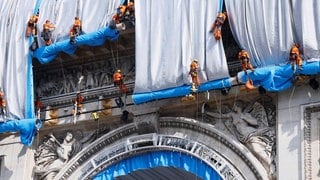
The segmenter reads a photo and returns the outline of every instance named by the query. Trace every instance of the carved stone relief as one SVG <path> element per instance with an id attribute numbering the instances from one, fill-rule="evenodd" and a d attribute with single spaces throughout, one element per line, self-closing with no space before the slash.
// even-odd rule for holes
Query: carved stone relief
<path id="1" fill-rule="evenodd" d="M 212 109 L 208 108 L 205 112 L 206 119 L 214 124 L 216 128 L 224 132 L 230 136 L 236 137 L 236 139 L 247 147 L 256 157 L 261 163 L 269 174 L 270 179 L 274 179 L 276 175 L 275 171 L 276 167 L 275 156 L 276 156 L 275 143 L 276 134 L 275 130 L 276 112 L 276 108 L 272 101 L 272 99 L 266 96 L 261 97 L 261 98 L 251 102 L 241 101 L 243 100 L 236 100 L 233 104 L 227 105 L 222 105 L 220 109 Z"/>
<path id="2" fill-rule="evenodd" d="M 102 60 L 94 62 L 87 63 L 82 65 L 64 66 L 59 67 L 48 70 L 42 71 L 35 73 L 35 92 L 37 96 L 43 97 L 47 97 L 70 93 L 73 93 L 77 91 L 113 85 L 113 81 L 112 77 L 114 72 L 117 68 L 121 69 L 125 77 L 124 82 L 133 82 L 135 77 L 135 65 L 134 59 L 130 58 L 126 59 L 122 59 L 119 63 L 119 67 L 115 66 L 110 60 Z"/>
<path id="3" fill-rule="evenodd" d="M 38 146 L 34 155 L 35 164 L 34 169 L 35 179 L 45 180 L 49 180 L 54 179 L 55 175 L 60 171 L 60 169 L 64 167 L 68 161 L 85 147 L 96 139 L 101 135 L 109 131 L 109 129 L 104 129 L 88 132 L 67 130 L 62 133 L 56 134 L 51 133 L 44 137 L 42 143 Z"/>

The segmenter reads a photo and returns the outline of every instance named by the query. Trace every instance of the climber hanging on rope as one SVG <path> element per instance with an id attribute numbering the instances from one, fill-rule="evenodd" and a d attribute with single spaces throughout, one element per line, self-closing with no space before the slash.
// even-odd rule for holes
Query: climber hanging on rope
<path id="1" fill-rule="evenodd" d="M 250 61 L 250 58 L 248 52 L 244 50 L 241 50 L 238 54 L 238 58 L 241 64 L 242 68 L 242 69 L 245 73 L 246 75 L 247 73 L 247 69 L 250 69 L 253 73 L 254 71 L 254 69 Z"/>
<path id="2" fill-rule="evenodd" d="M 302 67 L 302 58 L 300 54 L 299 47 L 300 47 L 299 44 L 295 43 L 291 49 L 290 52 L 289 58 L 291 62 L 292 67 L 293 71 L 297 65 L 300 70 Z"/>
<path id="3" fill-rule="evenodd" d="M 126 94 L 128 90 L 127 89 L 126 85 L 123 82 L 124 77 L 120 69 L 118 69 L 113 75 L 114 86 L 118 86 L 118 87 L 123 94 Z"/>
<path id="4" fill-rule="evenodd" d="M 3 93 L 1 86 L 0 88 L 0 114 L 4 116 L 5 118 L 6 116 L 6 102 L 4 94 L 4 91 Z"/>
<path id="5" fill-rule="evenodd" d="M 32 34 L 33 40 L 33 41 L 29 48 L 32 51 L 36 50 L 39 46 L 38 47 L 37 31 L 37 24 L 39 17 L 39 11 L 38 9 L 37 14 L 30 16 L 30 18 L 27 25 L 26 33 L 26 37 L 30 37 Z"/>
<path id="6" fill-rule="evenodd" d="M 201 85 L 200 84 L 200 80 L 198 74 L 198 67 L 199 69 L 198 61 L 199 60 L 195 59 L 191 62 L 190 66 L 190 70 L 189 73 L 192 79 L 192 83 L 193 83 L 197 86 Z"/>
<path id="7" fill-rule="evenodd" d="M 250 69 L 253 73 L 254 71 L 254 69 L 250 61 L 250 57 L 247 51 L 243 50 L 241 50 L 238 54 L 238 58 L 241 64 L 242 68 L 242 69 L 245 73 L 246 76 L 247 74 L 247 70 Z M 246 89 L 251 90 L 255 89 L 254 88 L 252 80 L 248 78 L 248 79 L 246 83 L 245 84 Z"/>
<path id="8" fill-rule="evenodd" d="M 51 45 L 52 41 L 51 39 L 52 37 L 52 32 L 55 28 L 56 27 L 52 24 L 51 24 L 49 20 L 46 20 L 45 24 L 43 24 L 43 31 L 41 35 L 43 38 L 45 42 L 46 46 L 47 46 Z"/>
<path id="9" fill-rule="evenodd" d="M 36 36 L 37 34 L 37 24 L 39 17 L 39 9 L 37 13 L 38 14 L 32 15 L 31 15 L 27 25 L 26 33 L 26 37 L 30 37 L 31 35 Z"/>
<path id="10" fill-rule="evenodd" d="M 220 40 L 221 38 L 221 28 L 226 19 L 227 15 L 226 16 L 226 12 L 219 12 L 217 15 L 216 19 L 213 24 L 211 28 L 210 33 L 214 33 L 213 34 L 216 40 Z"/>
<path id="11" fill-rule="evenodd" d="M 41 97 L 37 96 L 35 102 L 34 101 L 35 110 L 36 118 L 39 119 L 40 119 L 40 112 L 43 107 L 43 105 L 41 101 L 40 102 L 40 98 Z"/>
<path id="12" fill-rule="evenodd" d="M 77 97 L 72 100 L 74 104 L 74 109 L 73 107 L 72 113 L 74 116 L 79 115 L 82 113 L 82 107 L 83 107 L 82 103 L 84 99 L 80 92 L 77 92 L 76 96 Z"/>
<path id="13" fill-rule="evenodd" d="M 117 10 L 116 14 L 113 15 L 112 20 L 109 25 L 112 29 L 116 28 L 119 30 L 125 30 L 126 26 L 130 24 L 127 23 L 131 23 L 134 27 L 135 23 L 135 10 L 134 3 L 133 1 L 129 1 L 126 3 L 124 3 L 117 8 Z"/>
<path id="14" fill-rule="evenodd" d="M 70 40 L 70 44 L 74 45 L 75 43 L 76 45 L 76 40 L 75 38 L 80 35 L 82 34 L 82 25 L 81 20 L 77 17 L 76 16 L 73 24 L 70 30 L 69 34 Z"/>

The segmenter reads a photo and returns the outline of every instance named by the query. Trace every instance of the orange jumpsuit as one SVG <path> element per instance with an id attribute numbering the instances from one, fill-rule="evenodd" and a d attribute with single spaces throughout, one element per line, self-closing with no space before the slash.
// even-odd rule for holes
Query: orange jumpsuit
<path id="1" fill-rule="evenodd" d="M 241 63 L 242 69 L 245 73 L 246 75 L 247 73 L 247 69 L 249 69 L 253 71 L 254 71 L 254 69 L 251 63 L 250 62 L 250 58 L 248 52 L 244 50 L 240 51 L 238 54 L 238 58 Z"/>
<path id="2" fill-rule="evenodd" d="M 221 38 L 221 27 L 225 21 L 226 19 L 226 14 L 224 13 L 219 12 L 217 16 L 215 21 L 214 22 L 210 31 L 211 32 L 212 32 L 216 40 L 220 40 Z"/>
<path id="3" fill-rule="evenodd" d="M 26 33 L 26 37 L 30 37 L 32 33 L 32 35 L 37 35 L 36 22 L 37 24 L 39 16 L 37 15 L 32 15 L 29 20 L 28 23 Z"/>
<path id="4" fill-rule="evenodd" d="M 52 25 L 48 19 L 45 24 L 43 26 L 43 39 L 44 39 L 47 46 L 51 44 L 52 43 L 51 40 L 51 29 L 55 28 L 55 26 L 53 24 Z"/>
<path id="5" fill-rule="evenodd" d="M 114 73 L 113 76 L 114 85 L 118 86 L 122 93 L 127 93 L 127 88 L 125 84 L 123 82 L 124 77 L 123 77 L 122 73 L 117 71 L 117 72 Z"/>
<path id="6" fill-rule="evenodd" d="M 190 74 L 192 79 L 192 83 L 194 83 L 198 86 L 200 85 L 200 81 L 198 75 L 198 69 L 199 67 L 197 61 L 192 61 L 192 63 L 190 65 L 190 69 L 189 74 Z"/>
<path id="7" fill-rule="evenodd" d="M 293 65 L 298 65 L 300 68 L 302 65 L 302 59 L 300 55 L 299 48 L 300 47 L 296 44 L 291 48 L 290 53 L 289 59 L 290 59 L 292 65 L 295 66 Z"/>
<path id="8" fill-rule="evenodd" d="M 84 99 L 82 95 L 81 97 L 81 95 L 79 92 L 74 100 L 73 98 L 74 107 L 75 105 L 73 112 L 73 114 L 78 113 L 76 114 L 80 114 L 82 113 L 81 108 L 82 110 L 82 103 Z M 75 110 L 77 107 L 77 112 L 75 112 Z"/>
<path id="9" fill-rule="evenodd" d="M 39 97 L 37 97 L 34 103 L 35 105 L 35 109 L 36 117 L 39 118 L 40 118 L 40 111 L 43 106 L 42 102 L 41 102 Z"/>
<path id="10" fill-rule="evenodd" d="M 0 106 L 1 114 L 3 114 L 4 115 L 6 111 L 5 112 L 6 104 L 6 100 L 5 100 L 3 91 L 0 91 Z"/>
<path id="11" fill-rule="evenodd" d="M 75 20 L 72 28 L 74 32 L 75 35 L 80 35 L 82 30 L 82 24 L 78 17 L 75 17 Z"/>

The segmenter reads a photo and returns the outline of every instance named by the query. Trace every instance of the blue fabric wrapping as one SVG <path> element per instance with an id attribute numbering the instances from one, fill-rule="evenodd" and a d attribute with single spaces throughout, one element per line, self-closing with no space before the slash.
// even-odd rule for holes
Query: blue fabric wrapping
<path id="1" fill-rule="evenodd" d="M 90 33 L 81 35 L 76 37 L 76 42 L 75 46 L 70 44 L 70 39 L 51 44 L 52 45 L 42 47 L 37 49 L 34 53 L 34 57 L 42 64 L 45 64 L 50 62 L 57 57 L 57 55 L 61 52 L 63 52 L 67 54 L 72 54 L 76 52 L 77 46 L 84 45 L 93 46 L 97 46 L 101 45 L 108 39 L 112 41 L 116 40 L 117 39 L 119 35 L 119 31 L 115 29 L 111 29 L 110 27 L 107 27 L 102 29 L 95 32 Z"/>
<path id="2" fill-rule="evenodd" d="M 34 91 L 33 72 L 32 67 L 33 69 L 32 61 L 32 57 L 30 52 L 29 51 L 28 60 L 27 74 L 26 87 L 26 92 L 25 111 L 25 118 L 35 118 L 34 103 L 33 104 L 34 98 Z M 37 14 L 38 11 L 41 3 L 41 0 L 37 0 L 35 6 L 33 13 L 33 14 Z M 29 45 L 31 45 L 32 44 L 34 39 L 33 36 L 30 36 L 29 39 Z"/>
<path id="3" fill-rule="evenodd" d="M 190 94 L 191 85 L 186 85 L 178 87 L 162 90 L 151 92 L 141 93 L 137 93 L 132 96 L 133 102 L 136 104 L 140 104 L 151 101 L 156 100 L 170 98 L 179 97 L 184 96 Z M 231 79 L 227 78 L 226 79 L 216 80 L 204 83 L 201 84 L 198 89 L 198 92 L 203 92 L 209 90 L 216 89 L 220 89 L 228 87 L 231 87 Z"/>
<path id="4" fill-rule="evenodd" d="M 245 83 L 248 79 L 248 78 L 252 80 L 255 87 L 260 86 L 261 86 L 268 91 L 272 92 L 276 92 L 281 91 L 287 89 L 292 86 L 292 78 L 294 73 L 293 72 L 291 65 L 286 65 L 282 66 L 272 66 L 261 68 L 256 68 L 254 72 L 248 71 L 248 75 L 245 75 L 243 71 L 238 73 L 238 78 L 240 82 Z"/>
<path id="5" fill-rule="evenodd" d="M 9 120 L 0 124 L 0 133 L 15 132 L 19 131 L 18 132 L 20 133 L 20 137 L 21 143 L 27 146 L 30 146 L 32 143 L 37 131 L 38 130 L 42 127 L 42 123 L 41 120 L 38 120 L 34 118 L 30 119 L 14 120 Z"/>
<path id="6" fill-rule="evenodd" d="M 292 86 L 293 80 L 294 75 L 315 75 L 320 74 L 320 60 L 315 60 L 311 62 L 303 62 L 302 69 L 293 70 L 291 64 L 282 65 L 276 66 L 269 66 L 261 68 L 257 68 L 253 73 L 249 69 L 247 75 L 242 71 L 237 74 L 240 83 L 246 83 L 247 79 L 252 79 L 254 87 L 262 86 L 266 90 L 270 92 L 279 92 L 287 89 Z M 132 96 L 134 104 L 140 104 L 151 101 L 161 99 L 177 97 L 186 95 L 190 93 L 190 85 L 186 85 L 179 87 L 173 88 L 152 92 L 141 93 L 137 93 Z M 231 78 L 226 79 L 218 80 L 208 82 L 201 84 L 199 88 L 199 92 L 209 91 L 207 90 L 221 89 L 227 87 L 231 87 Z"/>
<path id="7" fill-rule="evenodd" d="M 98 174 L 92 179 L 97 180 L 109 180 L 113 179 L 118 176 L 123 175 L 129 174 L 129 173 L 137 170 L 142 169 L 154 168 L 159 166 L 179 168 L 194 174 L 203 179 L 219 180 L 223 178 L 211 167 L 203 161 L 190 155 L 185 154 L 180 152 L 168 151 L 154 151 L 148 153 L 137 155 L 121 161 L 115 164 L 110 166 Z"/>
<path id="8" fill-rule="evenodd" d="M 255 87 L 256 86 L 261 86 L 265 89 L 270 92 L 279 92 L 287 89 L 291 87 L 293 82 L 293 79 L 294 75 L 316 75 L 320 73 L 320 68 L 319 61 L 315 61 L 311 62 L 303 62 L 303 64 L 302 69 L 297 69 L 295 72 L 292 68 L 291 64 L 284 65 L 278 66 L 270 66 L 262 68 L 257 68 L 254 72 L 248 71 L 248 75 L 245 75 L 243 71 L 238 73 L 238 78 L 240 82 L 245 83 L 248 79 L 248 78 L 252 80 Z"/>

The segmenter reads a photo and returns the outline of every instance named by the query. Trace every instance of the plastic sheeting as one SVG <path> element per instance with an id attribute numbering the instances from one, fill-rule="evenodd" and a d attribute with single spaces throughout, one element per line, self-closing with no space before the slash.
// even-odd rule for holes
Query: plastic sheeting
<path id="1" fill-rule="evenodd" d="M 229 77 L 225 54 L 223 49 L 222 40 L 218 41 L 214 39 L 213 35 L 209 32 L 216 17 L 218 12 L 221 11 L 223 0 L 208 1 L 190 0 L 163 0 L 159 1 L 151 0 L 140 0 L 135 2 L 136 24 L 136 70 L 135 93 L 139 93 L 152 92 L 180 86 L 190 84 L 191 80 L 188 74 L 190 65 L 194 58 L 198 59 L 201 72 L 202 83 L 209 81 Z"/>
<path id="2" fill-rule="evenodd" d="M 190 155 L 185 154 L 180 152 L 168 151 L 155 151 L 152 152 L 134 156 L 110 166 L 103 171 L 96 175 L 93 179 L 96 180 L 110 180 L 120 175 L 124 175 L 139 169 L 143 169 L 152 168 L 159 166 L 163 166 L 167 167 L 169 166 L 179 168 L 192 173 L 203 179 L 219 180 L 223 178 L 212 168 L 203 161 Z"/>

